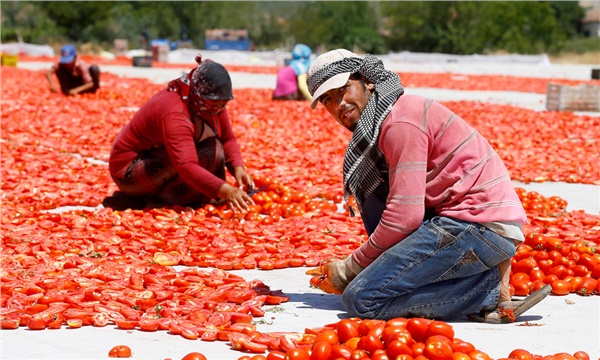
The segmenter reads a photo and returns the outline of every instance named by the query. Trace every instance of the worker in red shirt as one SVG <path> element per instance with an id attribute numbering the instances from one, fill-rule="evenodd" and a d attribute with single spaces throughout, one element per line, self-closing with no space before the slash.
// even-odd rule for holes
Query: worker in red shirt
<path id="1" fill-rule="evenodd" d="M 171 82 L 146 102 L 117 136 L 112 145 L 109 162 L 110 174 L 120 190 L 104 200 L 103 205 L 115 209 L 140 208 L 163 205 L 201 205 L 217 199 L 224 201 L 236 212 L 248 211 L 253 202 L 247 191 L 255 188 L 252 178 L 246 171 L 237 141 L 234 135 L 226 106 L 233 97 L 231 79 L 226 69 L 220 64 L 208 59 L 203 61 L 200 55 L 195 57 L 198 66 L 190 72 Z M 235 178 L 237 187 L 226 182 L 225 169 Z"/>

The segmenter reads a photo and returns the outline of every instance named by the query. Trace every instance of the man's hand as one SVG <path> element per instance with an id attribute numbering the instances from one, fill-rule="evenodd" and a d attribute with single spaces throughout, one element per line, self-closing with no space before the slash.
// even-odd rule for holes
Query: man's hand
<path id="1" fill-rule="evenodd" d="M 330 262 L 313 269 L 307 271 L 306 274 L 314 276 L 310 279 L 310 284 L 317 287 L 327 293 L 342 294 L 347 285 L 364 269 L 359 265 L 357 264 L 351 256 L 350 256 L 344 260 L 339 260 Z"/>

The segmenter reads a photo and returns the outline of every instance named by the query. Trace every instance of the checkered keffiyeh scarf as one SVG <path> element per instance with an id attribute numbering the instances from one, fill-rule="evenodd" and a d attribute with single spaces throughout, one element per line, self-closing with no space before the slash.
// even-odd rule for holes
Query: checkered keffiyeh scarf
<path id="1" fill-rule="evenodd" d="M 384 172 L 387 172 L 384 159 L 378 145 L 381 124 L 391 110 L 394 103 L 404 92 L 399 75 L 384 68 L 382 61 L 371 55 L 366 55 L 364 59 L 354 58 L 346 58 L 329 64 L 312 75 L 307 82 L 312 95 L 323 82 L 335 75 L 348 72 L 361 74 L 375 85 L 371 98 L 358 121 L 352 137 L 346 149 L 343 168 L 344 178 L 344 197 L 346 201 L 353 195 L 360 209 L 366 199 L 382 182 L 386 181 Z"/>

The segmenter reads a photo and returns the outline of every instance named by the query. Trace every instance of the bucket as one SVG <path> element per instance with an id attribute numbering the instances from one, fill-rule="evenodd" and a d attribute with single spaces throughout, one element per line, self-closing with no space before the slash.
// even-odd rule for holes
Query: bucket
<path id="1" fill-rule="evenodd" d="M 18 62 L 18 55 L 14 54 L 1 53 L 1 65 L 4 66 L 17 66 Z"/>
<path id="2" fill-rule="evenodd" d="M 133 66 L 136 67 L 152 67 L 153 60 L 153 56 L 135 56 L 132 58 L 133 62 Z"/>

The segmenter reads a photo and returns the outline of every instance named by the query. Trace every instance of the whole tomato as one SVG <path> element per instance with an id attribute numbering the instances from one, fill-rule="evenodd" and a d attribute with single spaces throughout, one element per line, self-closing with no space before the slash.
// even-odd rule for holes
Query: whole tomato
<path id="1" fill-rule="evenodd" d="M 517 261 L 512 267 L 513 272 L 516 273 L 522 272 L 527 274 L 537 266 L 537 263 L 534 258 L 530 257 L 529 257 Z"/>
<path id="2" fill-rule="evenodd" d="M 589 270 L 593 270 L 595 266 L 599 265 L 595 257 L 591 254 L 587 253 L 582 253 L 577 263 L 584 266 Z"/>
<path id="3" fill-rule="evenodd" d="M 349 359 L 352 353 L 351 349 L 344 345 L 336 345 L 332 347 L 332 349 L 331 358 L 336 359 L 340 358 L 343 359 Z"/>
<path id="4" fill-rule="evenodd" d="M 405 343 L 411 347 L 414 342 L 411 334 L 406 328 L 394 327 L 389 326 L 384 329 L 384 331 L 382 335 L 382 339 L 385 343 L 389 343 L 395 340 L 399 340 Z"/>
<path id="5" fill-rule="evenodd" d="M 355 337 L 351 338 L 342 344 L 346 347 L 353 351 L 354 350 L 357 348 L 358 342 L 359 341 L 361 337 L 359 336 L 357 337 Z"/>
<path id="6" fill-rule="evenodd" d="M 454 352 L 459 352 L 464 354 L 468 354 L 476 350 L 473 344 L 470 343 L 457 338 L 452 339 L 452 348 Z"/>
<path id="7" fill-rule="evenodd" d="M 395 360 L 413 360 L 413 357 L 409 355 L 404 354 L 397 356 Z"/>
<path id="8" fill-rule="evenodd" d="M 453 358 L 452 343 L 450 339 L 444 336 L 440 335 L 434 335 L 426 339 L 423 355 L 431 360 L 449 360 Z"/>
<path id="9" fill-rule="evenodd" d="M 468 354 L 471 359 L 474 360 L 491 360 L 491 359 L 488 354 L 479 350 L 476 350 Z"/>
<path id="10" fill-rule="evenodd" d="M 364 350 L 358 349 L 357 349 L 353 351 L 352 352 L 349 359 L 352 360 L 362 360 L 369 359 L 369 353 Z"/>
<path id="11" fill-rule="evenodd" d="M 578 294 L 586 296 L 587 295 L 591 295 L 595 293 L 598 286 L 598 280 L 595 279 L 590 277 L 583 277 L 581 282 L 578 286 L 576 290 Z"/>
<path id="12" fill-rule="evenodd" d="M 181 359 L 184 360 L 207 360 L 207 358 L 202 353 L 196 352 L 192 352 L 187 354 Z"/>
<path id="13" fill-rule="evenodd" d="M 324 341 L 314 342 L 310 356 L 310 360 L 327 360 L 330 358 L 332 351 L 332 344 L 326 341 Z"/>
<path id="14" fill-rule="evenodd" d="M 404 318 L 394 318 L 392 319 L 391 319 L 386 322 L 386 326 L 398 327 L 405 328 L 408 322 L 408 319 Z"/>
<path id="15" fill-rule="evenodd" d="M 454 352 L 453 355 L 453 360 L 471 360 L 471 358 L 467 354 L 460 352 Z M 501 359 L 496 359 L 499 360 Z"/>
<path id="16" fill-rule="evenodd" d="M 412 318 L 408 320 L 406 327 L 411 334 L 413 338 L 416 342 L 422 342 L 425 340 L 425 336 L 428 326 L 431 321 L 427 319 L 421 318 Z"/>
<path id="17" fill-rule="evenodd" d="M 414 357 L 421 356 L 423 355 L 425 346 L 425 343 L 421 342 L 415 342 L 411 347 L 413 354 Z"/>
<path id="18" fill-rule="evenodd" d="M 451 325 L 443 321 L 433 320 L 428 326 L 425 333 L 425 337 L 426 339 L 432 336 L 437 335 L 441 335 L 453 341 L 454 337 L 454 331 Z"/>
<path id="19" fill-rule="evenodd" d="M 530 246 L 534 249 L 540 250 L 545 248 L 546 246 L 546 236 L 540 233 L 531 233 L 526 236 L 524 243 Z"/>
<path id="20" fill-rule="evenodd" d="M 371 354 L 370 360 L 390 360 L 390 358 L 386 351 L 382 349 L 381 350 L 377 350 Z"/>
<path id="21" fill-rule="evenodd" d="M 361 337 L 357 344 L 357 349 L 364 350 L 369 353 L 372 353 L 377 350 L 382 349 L 385 347 L 383 343 L 379 337 L 370 333 Z"/>
<path id="22" fill-rule="evenodd" d="M 535 270 L 531 270 L 529 274 L 528 274 L 531 281 L 535 281 L 538 280 L 543 281 L 544 277 L 546 276 L 544 272 L 542 270 L 538 269 L 533 269 Z"/>
<path id="23" fill-rule="evenodd" d="M 286 359 L 289 360 L 310 360 L 310 356 L 308 351 L 304 348 L 295 348 L 288 351 L 287 351 L 286 355 Z"/>
<path id="24" fill-rule="evenodd" d="M 360 322 L 358 326 L 358 331 L 360 335 L 360 336 L 364 336 L 368 334 L 375 324 L 375 321 L 370 319 L 365 319 L 361 321 Z"/>
<path id="25" fill-rule="evenodd" d="M 412 356 L 413 354 L 412 348 L 401 340 L 394 340 L 390 342 L 389 342 L 386 347 L 387 352 L 391 358 L 396 359 L 398 356 L 403 355 L 408 355 Z"/>
<path id="26" fill-rule="evenodd" d="M 522 349 L 514 349 L 508 356 L 508 358 L 518 360 L 533 360 L 533 356 L 529 351 Z"/>
<path id="27" fill-rule="evenodd" d="M 317 335 L 314 341 L 314 343 L 322 342 L 326 342 L 330 344 L 331 346 L 339 344 L 340 340 L 340 337 L 339 337 L 337 332 L 332 330 L 327 330 L 322 332 Z"/>
<path id="28" fill-rule="evenodd" d="M 522 279 L 515 281 L 511 282 L 511 284 L 514 288 L 514 294 L 518 296 L 525 296 L 530 295 L 533 290 L 533 282 L 528 279 Z"/>
<path id="29" fill-rule="evenodd" d="M 340 343 L 344 343 L 350 339 L 350 338 L 359 337 L 358 326 L 356 322 L 350 319 L 342 319 L 337 325 L 337 331 L 339 338 Z"/>
<path id="30" fill-rule="evenodd" d="M 571 287 L 570 283 L 568 281 L 564 280 L 555 280 L 551 285 L 552 289 L 552 293 L 555 295 L 565 295 L 569 294 Z"/>

